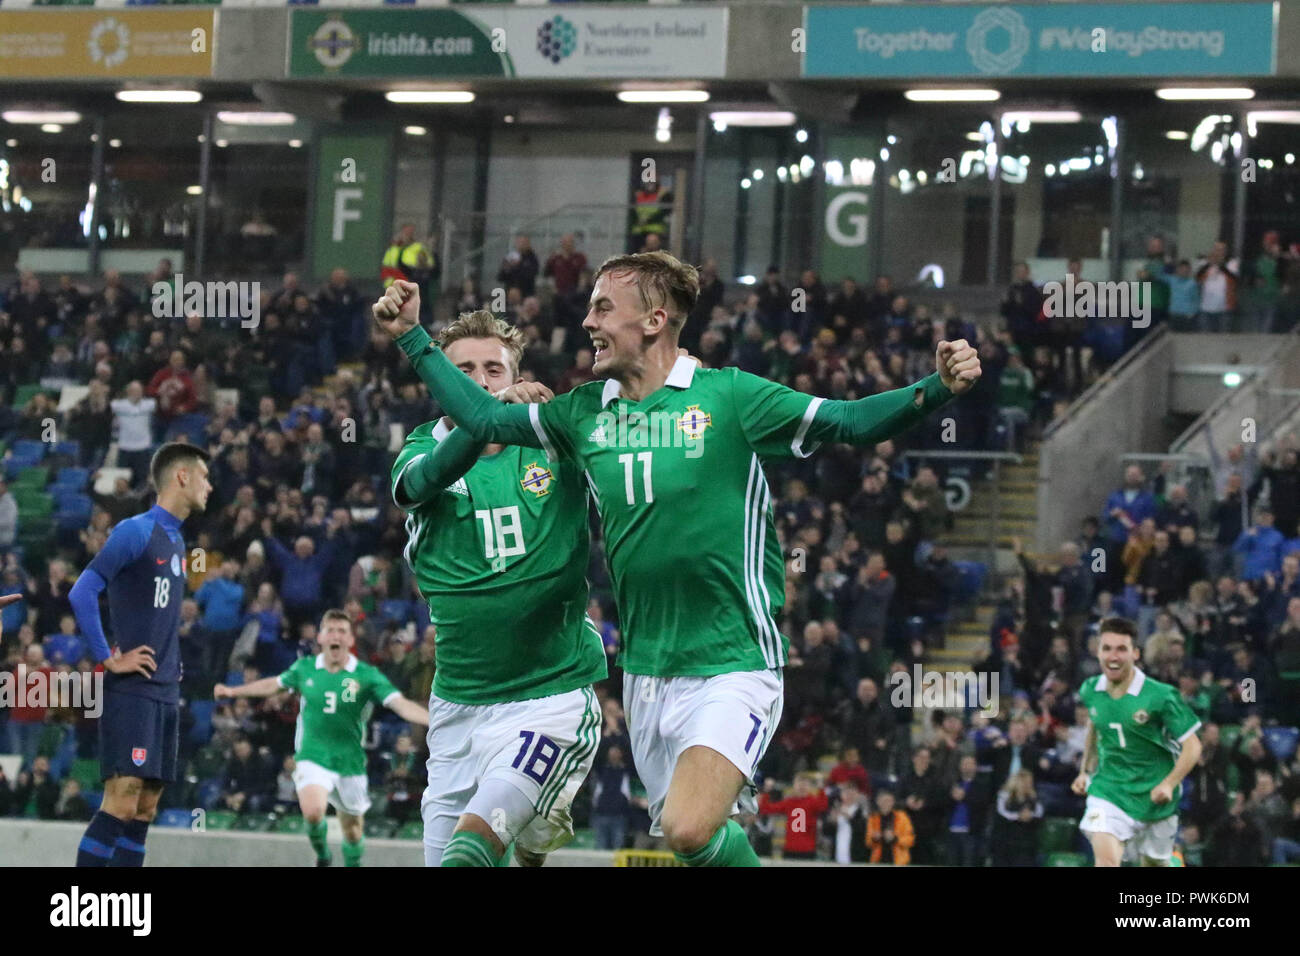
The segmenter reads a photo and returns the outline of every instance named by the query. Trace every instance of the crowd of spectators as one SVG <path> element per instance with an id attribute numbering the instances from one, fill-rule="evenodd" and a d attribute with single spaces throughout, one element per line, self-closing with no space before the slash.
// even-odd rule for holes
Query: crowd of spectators
<path id="1" fill-rule="evenodd" d="M 773 268 L 754 286 L 728 290 L 711 259 L 701 265 L 701 295 L 681 342 L 708 367 L 733 365 L 815 395 L 851 399 L 901 386 L 933 371 L 936 342 L 964 337 L 977 345 L 985 373 L 971 394 L 899 439 L 865 450 L 831 445 L 809 459 L 770 464 L 776 526 L 788 563 L 782 630 L 791 640 L 783 718 L 760 769 L 764 789 L 749 834 L 760 849 L 843 861 L 1041 863 L 1037 834 L 1048 818 L 1078 816 L 1082 803 L 1068 791 L 1083 747 L 1078 682 L 1097 669 L 1090 642 L 1101 616 L 1127 609 L 1144 623 L 1145 665 L 1198 701 L 1203 718 L 1242 729 L 1219 763 L 1239 769 L 1234 802 L 1202 808 L 1186 852 L 1227 853 L 1224 827 L 1256 826 L 1262 854 L 1297 837 L 1295 815 L 1272 813 L 1266 828 L 1252 802 L 1271 772 L 1277 800 L 1296 801 L 1300 767 L 1271 757 L 1261 741 L 1267 723 L 1297 718 L 1278 711 L 1274 677 L 1296 651 L 1300 597 L 1278 617 L 1278 595 L 1296 587 L 1295 556 L 1266 566 L 1256 547 L 1274 548 L 1272 533 L 1231 527 L 1231 494 L 1270 498 L 1278 518 L 1296 458 L 1291 448 L 1239 478 L 1224 477 L 1225 506 L 1197 516 L 1190 546 L 1170 526 L 1186 518 L 1177 488 L 1148 487 L 1143 476 L 1048 564 L 1028 557 L 1000 595 L 983 670 L 1000 674 L 1003 705 L 995 715 L 953 708 L 914 722 L 911 701 L 891 694 L 891 677 L 927 659 L 970 596 L 942 538 L 953 526 L 942 470 L 902 454 L 934 447 L 980 450 L 1023 446 L 1106 366 L 1096 348 L 1019 324 L 1014 285 L 1000 316 L 965 314 L 956 299 L 915 298 L 885 277 L 827 285 L 811 270 L 787 278 Z M 27 275 L 0 300 L 0 439 L 38 437 L 48 418 L 79 445 L 77 466 L 101 469 L 112 441 L 123 477 L 99 494 L 89 526 L 37 567 L 18 559 L 6 537 L 6 489 L 0 484 L 1 593 L 24 592 L 25 601 L 5 610 L 3 662 L 89 674 L 91 663 L 80 656 L 66 591 L 117 521 L 149 505 L 143 470 L 163 439 L 184 437 L 211 450 L 214 492 L 206 513 L 187 522 L 186 539 L 205 559 L 190 562 L 181 629 L 187 783 L 168 792 L 170 805 L 251 812 L 291 810 L 294 699 L 211 703 L 211 686 L 277 673 L 312 649 L 320 611 L 342 606 L 357 623 L 357 655 L 378 665 L 408 698 L 426 699 L 436 670 L 436 635 L 403 559 L 405 517 L 387 494 L 395 439 L 438 412 L 393 342 L 367 325 L 372 282 L 362 291 L 339 269 L 313 294 L 292 273 L 262 299 L 260 321 L 155 318 L 144 295 L 110 273 L 94 293 L 63 280 L 54 291 Z M 527 339 L 521 374 L 563 392 L 592 379 L 592 353 L 582 327 L 593 271 L 571 239 L 539 257 L 524 236 L 498 274 L 499 290 L 467 282 L 434 322 L 498 301 Z M 618 617 L 598 532 L 587 576 L 612 675 L 598 690 L 606 721 L 595 767 L 574 811 L 606 847 L 649 843 L 647 814 L 622 715 Z M 23 758 L 22 780 L 0 783 L 0 813 L 87 813 L 81 794 L 65 794 L 74 760 L 96 756 L 95 722 L 80 715 L 11 711 L 0 737 Z M 379 717 L 368 742 L 377 814 L 399 823 L 418 819 L 425 744 L 402 723 Z M 44 392 L 13 408 L 18 388 L 89 384 L 89 394 L 63 411 Z M 1198 772 L 1190 794 L 1230 783 Z M 1257 681 L 1254 702 L 1240 699 L 1245 677 Z M 828 778 L 818 768 L 826 753 L 840 755 Z M 1165 557 L 1175 545 L 1205 563 Z M 143 288 L 170 277 L 165 263 Z M 1104 572 L 1095 571 L 1095 547 L 1105 552 Z M 1197 584 L 1223 569 L 1208 593 Z"/>

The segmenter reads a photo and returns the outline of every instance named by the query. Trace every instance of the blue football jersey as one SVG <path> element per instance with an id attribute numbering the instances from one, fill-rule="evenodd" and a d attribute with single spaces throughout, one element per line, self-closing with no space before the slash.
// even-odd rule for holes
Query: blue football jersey
<path id="1" fill-rule="evenodd" d="M 112 638 L 123 654 L 143 644 L 152 648 L 157 668 L 150 679 L 140 674 L 106 674 L 105 689 L 172 702 L 177 701 L 182 673 L 178 634 L 180 613 L 186 586 L 185 546 L 180 529 L 182 521 L 156 504 L 147 511 L 118 523 L 100 552 L 87 567 L 107 582 Z"/>

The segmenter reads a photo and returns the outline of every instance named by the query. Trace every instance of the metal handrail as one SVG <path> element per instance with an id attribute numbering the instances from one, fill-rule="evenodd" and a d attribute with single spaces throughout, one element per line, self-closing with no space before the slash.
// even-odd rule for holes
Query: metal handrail
<path id="1" fill-rule="evenodd" d="M 1129 364 L 1135 361 L 1170 333 L 1167 324 L 1161 324 L 1156 331 L 1144 337 L 1137 347 L 1132 349 L 1076 398 L 1072 402 L 1061 416 L 1048 424 L 1041 439 L 1045 442 L 1058 430 L 1073 418 L 1098 392 L 1121 374 Z"/>

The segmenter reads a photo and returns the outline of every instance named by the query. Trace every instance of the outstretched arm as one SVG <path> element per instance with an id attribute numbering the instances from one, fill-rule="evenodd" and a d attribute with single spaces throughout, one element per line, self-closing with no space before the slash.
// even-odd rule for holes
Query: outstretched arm
<path id="1" fill-rule="evenodd" d="M 231 687 L 220 683 L 214 686 L 214 699 L 223 699 L 240 697 L 263 698 L 270 697 L 287 689 L 280 684 L 278 676 L 263 678 L 247 684 Z"/>
<path id="2" fill-rule="evenodd" d="M 429 723 L 429 714 L 427 709 L 399 694 L 385 701 L 385 706 L 407 722 L 427 727 Z"/>

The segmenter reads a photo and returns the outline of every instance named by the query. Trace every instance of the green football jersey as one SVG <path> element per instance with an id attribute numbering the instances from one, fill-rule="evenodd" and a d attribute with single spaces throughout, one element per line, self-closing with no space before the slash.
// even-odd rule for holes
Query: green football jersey
<path id="1" fill-rule="evenodd" d="M 495 455 L 480 457 L 463 477 L 428 501 L 409 511 L 406 556 L 437 629 L 434 694 L 452 702 L 476 705 L 531 699 L 569 692 L 608 677 L 603 642 L 586 614 L 588 601 L 589 521 L 587 485 L 581 471 L 569 463 L 549 463 L 538 450 L 511 445 Z M 393 468 L 393 486 L 396 490 L 403 472 L 449 433 L 445 424 L 423 423 L 410 434 Z"/>
<path id="2" fill-rule="evenodd" d="M 1168 774 L 1175 764 L 1183 740 L 1201 726 L 1201 722 L 1185 703 L 1176 688 L 1151 678 L 1137 667 L 1126 693 L 1117 700 L 1108 694 L 1106 674 L 1088 678 L 1079 690 L 1081 702 L 1088 708 L 1097 743 L 1099 762 L 1088 788 L 1088 794 L 1113 803 L 1136 821 L 1156 821 L 1175 814 L 1181 797 L 1181 784 L 1175 788 L 1171 802 L 1158 805 L 1151 802 L 1150 793 Z"/>
<path id="3" fill-rule="evenodd" d="M 494 441 L 542 447 L 553 466 L 569 462 L 586 475 L 597 501 L 624 639 L 619 662 L 628 673 L 661 677 L 700 676 L 783 667 L 789 644 L 776 625 L 784 604 L 785 571 L 763 464 L 766 459 L 808 457 L 824 439 L 870 445 L 898 434 L 953 397 L 936 373 L 907 387 L 855 402 L 826 401 L 733 368 L 702 369 L 687 357 L 678 357 L 662 387 L 638 402 L 624 399 L 616 379 L 585 384 L 544 404 L 504 405 L 489 398 L 449 361 L 418 326 L 398 338 L 398 344 L 443 405 Z"/>
<path id="4" fill-rule="evenodd" d="M 400 694 L 382 672 L 352 655 L 338 672 L 332 673 L 326 668 L 323 653 L 315 657 L 301 658 L 277 677 L 280 686 L 298 692 L 301 698 L 295 736 L 295 760 L 312 762 L 344 776 L 363 775 L 366 771 L 366 759 L 363 744 L 365 728 L 375 703 L 385 705 Z"/>

